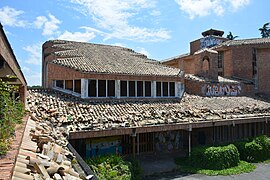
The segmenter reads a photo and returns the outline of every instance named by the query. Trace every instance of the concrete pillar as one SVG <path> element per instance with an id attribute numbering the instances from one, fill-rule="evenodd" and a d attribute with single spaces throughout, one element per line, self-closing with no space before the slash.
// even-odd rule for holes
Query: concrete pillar
<path id="1" fill-rule="evenodd" d="M 115 83 L 115 92 L 116 98 L 120 98 L 120 80 L 116 80 Z"/>
<path id="2" fill-rule="evenodd" d="M 135 157 L 136 147 L 136 142 L 135 144 L 136 140 L 136 136 L 132 136 L 132 144 L 133 150 L 132 151 L 133 157 Z"/>
<path id="3" fill-rule="evenodd" d="M 137 134 L 137 155 L 139 155 L 139 145 L 140 147 L 139 140 L 139 134 Z"/>
<path id="4" fill-rule="evenodd" d="M 192 124 L 189 124 L 189 130 L 188 128 L 189 134 L 189 138 L 188 141 L 189 139 L 188 145 L 189 143 L 188 149 L 189 157 L 191 154 L 191 145 L 192 131 Z"/>
<path id="5" fill-rule="evenodd" d="M 81 98 L 87 98 L 88 96 L 88 79 L 82 78 L 81 81 Z"/>
<path id="6" fill-rule="evenodd" d="M 156 98 L 156 81 L 152 81 L 151 85 L 152 89 L 151 92 L 152 90 L 152 97 L 155 98 Z"/>

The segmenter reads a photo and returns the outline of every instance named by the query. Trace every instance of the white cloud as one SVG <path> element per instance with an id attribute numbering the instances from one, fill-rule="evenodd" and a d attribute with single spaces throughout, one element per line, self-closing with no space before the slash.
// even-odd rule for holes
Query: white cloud
<path id="1" fill-rule="evenodd" d="M 55 15 L 50 14 L 49 13 L 48 18 L 44 16 L 38 16 L 34 22 L 34 26 L 39 29 L 41 29 L 43 28 L 42 36 L 43 34 L 45 37 L 45 35 L 49 36 L 50 35 L 59 34 L 59 31 L 57 31 L 59 27 L 59 24 L 61 24 L 61 21 L 54 16 Z"/>
<path id="2" fill-rule="evenodd" d="M 30 45 L 22 48 L 27 52 L 28 52 L 28 57 L 25 62 L 29 64 L 35 65 L 39 65 L 41 64 L 42 54 L 41 56 L 42 52 L 42 47 L 41 43 L 36 43 L 38 44 Z"/>
<path id="3" fill-rule="evenodd" d="M 140 48 L 138 52 L 143 54 L 147 56 L 149 59 L 150 53 L 144 48 Z"/>
<path id="4" fill-rule="evenodd" d="M 161 12 L 157 10 L 152 10 L 150 13 L 150 15 L 155 16 L 160 16 L 161 14 Z"/>
<path id="5" fill-rule="evenodd" d="M 82 33 L 83 32 L 72 32 L 74 33 L 67 31 L 66 31 L 58 37 L 58 39 L 65 40 L 77 41 L 82 42 L 88 42 L 94 38 L 96 37 L 95 33 L 90 31 L 86 29 L 86 31 Z"/>
<path id="6" fill-rule="evenodd" d="M 23 69 L 22 70 L 26 78 L 27 82 L 28 85 L 30 86 L 37 85 L 41 85 L 41 73 L 39 72 L 33 71 L 33 68 L 30 68 L 25 66 L 21 68 Z"/>
<path id="7" fill-rule="evenodd" d="M 115 46 L 126 47 L 126 45 L 122 43 L 115 43 L 111 45 Z"/>
<path id="8" fill-rule="evenodd" d="M 16 27 L 25 27 L 27 24 L 27 22 L 23 20 L 20 20 L 19 18 L 20 14 L 21 16 L 24 12 L 25 11 L 17 10 L 16 9 L 6 6 L 2 8 L 0 8 L 0 20 L 3 25 L 11 26 Z"/>
<path id="9" fill-rule="evenodd" d="M 165 40 L 170 38 L 169 32 L 164 29 L 150 29 L 148 28 L 135 26 L 130 24 L 129 20 L 134 18 L 140 10 L 145 9 L 153 9 L 155 6 L 155 1 L 145 0 L 132 0 L 134 1 L 126 0 L 100 0 L 96 1 L 90 0 L 72 0 L 70 1 L 81 6 L 81 12 L 91 17 L 99 28 L 103 29 L 106 33 L 102 32 L 101 35 L 104 36 L 104 40 L 111 38 L 127 39 L 131 40 L 142 41 L 158 41 Z"/>
<path id="10" fill-rule="evenodd" d="M 251 0 L 226 0 L 229 4 L 230 2 L 231 7 L 232 5 L 233 10 L 237 10 L 242 7 L 245 6 L 249 5 L 250 1 Z"/>
<path id="11" fill-rule="evenodd" d="M 235 11 L 244 6 L 248 5 L 250 1 L 248 0 L 175 0 L 175 1 L 179 6 L 180 10 L 188 14 L 189 18 L 192 19 L 196 17 L 201 17 L 209 15 L 213 13 L 219 16 L 223 15 L 226 11 L 231 11 L 231 10 Z"/>

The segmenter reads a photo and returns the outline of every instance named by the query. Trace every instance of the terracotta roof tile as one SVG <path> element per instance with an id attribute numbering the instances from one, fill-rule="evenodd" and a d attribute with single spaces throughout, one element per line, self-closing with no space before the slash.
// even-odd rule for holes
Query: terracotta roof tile
<path id="1" fill-rule="evenodd" d="M 42 114 L 51 120 L 52 124 L 57 127 L 65 129 L 67 132 L 72 131 L 116 129 L 131 127 L 138 127 L 156 125 L 184 123 L 211 120 L 218 120 L 244 117 L 248 117 L 270 115 L 270 103 L 253 98 L 247 97 L 215 97 L 209 98 L 185 94 L 184 98 L 181 101 L 177 100 L 152 100 L 146 101 L 142 100 L 124 101 L 101 101 L 97 102 L 83 101 L 82 100 L 60 92 L 48 90 L 31 90 L 29 93 L 28 99 L 30 110 L 35 113 L 37 119 L 41 118 Z M 57 109 L 57 113 L 51 113 L 50 109 Z"/>
<path id="2" fill-rule="evenodd" d="M 159 62 L 148 58 L 144 55 L 136 52 L 130 49 L 116 46 L 106 45 L 87 43 L 67 41 L 52 40 L 53 44 L 52 47 L 56 47 L 62 50 L 57 50 L 53 53 L 58 57 L 50 63 L 52 63 L 60 65 L 77 70 L 84 72 L 107 73 L 126 74 L 137 75 L 172 76 L 179 76 L 181 71 L 180 69 L 168 67 L 163 65 Z"/>

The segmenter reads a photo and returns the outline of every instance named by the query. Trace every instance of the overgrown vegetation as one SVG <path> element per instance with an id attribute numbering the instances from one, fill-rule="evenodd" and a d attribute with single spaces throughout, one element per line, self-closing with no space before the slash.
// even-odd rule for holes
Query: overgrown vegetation
<path id="1" fill-rule="evenodd" d="M 245 161 L 252 162 L 261 162 L 266 160 L 270 158 L 270 138 L 264 135 L 260 135 L 262 136 L 258 136 L 252 139 L 247 139 L 243 141 L 237 142 L 235 144 L 237 147 L 240 154 L 240 159 Z"/>
<path id="2" fill-rule="evenodd" d="M 193 148 L 190 159 L 193 166 L 202 167 L 209 169 L 218 170 L 224 169 L 232 167 L 237 166 L 240 160 L 238 151 L 236 147 L 232 144 L 226 146 L 210 147 L 197 147 Z"/>
<path id="3" fill-rule="evenodd" d="M 121 156 L 113 155 L 107 155 L 105 156 L 100 156 L 90 159 L 86 160 L 87 163 L 91 168 L 97 176 L 99 179 L 124 180 L 130 180 L 140 179 L 142 174 L 142 170 L 141 169 L 138 161 L 134 159 L 130 159 L 126 161 L 125 162 Z"/>
<path id="4" fill-rule="evenodd" d="M 233 144 L 222 146 L 211 146 L 196 147 L 192 150 L 190 158 L 180 158 L 176 159 L 176 163 L 179 165 L 179 169 L 181 172 L 196 173 L 200 173 L 208 175 L 227 175 L 238 174 L 252 171 L 256 166 L 248 162 L 264 162 L 269 163 L 270 159 L 270 138 L 265 135 L 261 135 L 254 138 L 251 138 L 236 142 Z"/>
<path id="5" fill-rule="evenodd" d="M 15 128 L 16 124 L 21 123 L 25 112 L 24 113 L 24 108 L 23 104 L 19 101 L 12 98 L 12 94 L 13 92 L 18 90 L 16 86 L 10 85 L 4 82 L 0 79 L 0 156 L 5 155 L 7 151 L 10 144 L 11 139 L 15 134 Z"/>

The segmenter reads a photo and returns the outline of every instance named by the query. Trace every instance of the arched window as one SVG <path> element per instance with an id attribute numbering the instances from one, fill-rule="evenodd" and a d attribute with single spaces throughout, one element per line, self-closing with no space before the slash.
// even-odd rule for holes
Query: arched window
<path id="1" fill-rule="evenodd" d="M 210 57 L 206 56 L 203 58 L 203 62 L 202 69 L 204 72 L 208 72 L 210 68 L 209 58 Z"/>

